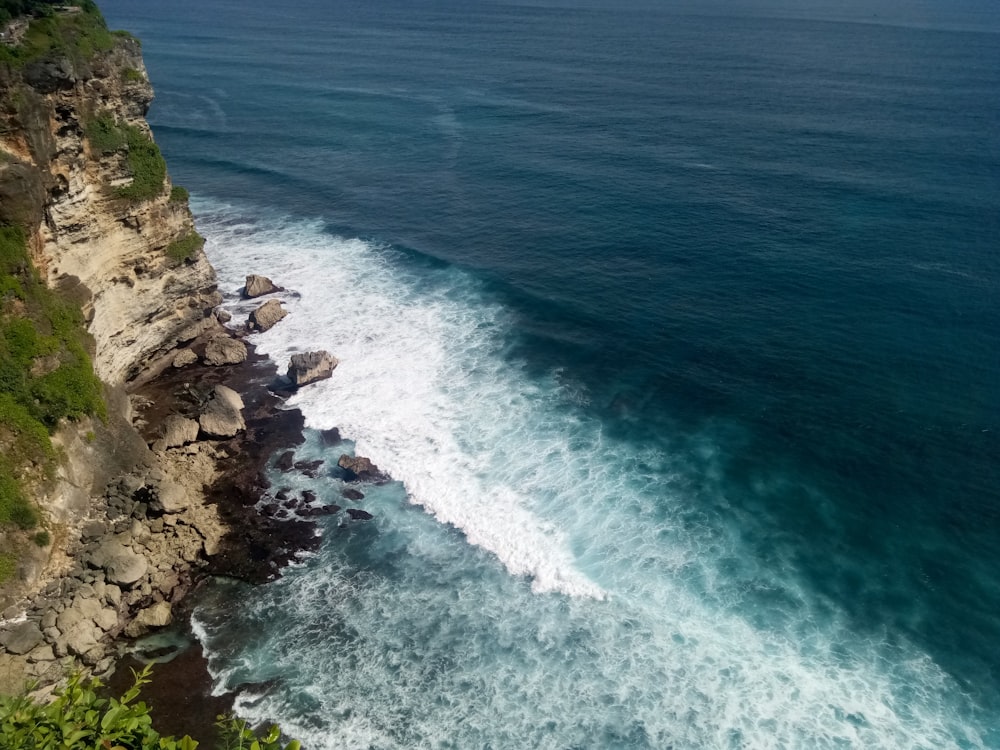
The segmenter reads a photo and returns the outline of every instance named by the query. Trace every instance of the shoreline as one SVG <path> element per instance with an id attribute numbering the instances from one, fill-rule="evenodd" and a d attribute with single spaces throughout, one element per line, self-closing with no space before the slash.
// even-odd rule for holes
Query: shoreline
<path id="1" fill-rule="evenodd" d="M 9 642 L 0 664 L 0 674 L 10 685 L 20 667 L 23 685 L 34 680 L 33 695 L 45 699 L 70 669 L 81 669 L 106 681 L 106 695 L 116 697 L 133 684 L 131 670 L 145 663 L 133 655 L 132 645 L 147 634 L 172 630 L 182 632 L 189 644 L 153 667 L 153 682 L 143 687 L 141 697 L 154 707 L 155 726 L 163 734 L 189 735 L 209 746 L 214 739 L 216 714 L 231 711 L 235 695 L 212 696 L 213 683 L 200 643 L 190 634 L 190 615 L 196 590 L 208 577 L 227 576 L 258 585 L 278 577 L 281 569 L 301 552 L 316 548 L 320 539 L 311 520 L 272 518 L 254 508 L 271 486 L 264 473 L 272 457 L 302 444 L 304 419 L 298 409 L 283 409 L 277 366 L 247 343 L 247 356 L 242 361 L 217 365 L 204 362 L 205 347 L 209 340 L 223 338 L 242 343 L 243 333 L 216 324 L 213 330 L 169 354 L 171 360 L 189 350 L 197 360 L 181 366 L 150 367 L 127 392 L 136 407 L 131 426 L 149 448 L 139 464 L 113 477 L 104 495 L 93 499 L 88 515 L 68 531 L 63 556 L 69 568 L 61 579 L 59 573 L 18 606 L 25 614 L 6 629 L 22 636 Z M 170 419 L 198 417 L 205 395 L 219 385 L 239 393 L 245 426 L 228 438 L 208 437 L 201 430 L 195 440 L 171 446 L 161 443 Z M 111 583 L 115 564 L 103 563 L 102 550 L 116 544 L 136 570 Z"/>

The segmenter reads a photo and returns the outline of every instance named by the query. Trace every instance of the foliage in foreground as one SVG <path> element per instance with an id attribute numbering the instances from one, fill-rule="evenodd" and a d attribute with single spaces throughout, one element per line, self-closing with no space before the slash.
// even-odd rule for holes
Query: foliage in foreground
<path id="1" fill-rule="evenodd" d="M 36 702 L 25 696 L 13 698 L 0 698 L 0 748 L 6 750 L 195 750 L 200 744 L 188 736 L 179 739 L 160 735 L 153 727 L 153 718 L 149 707 L 145 702 L 137 700 L 142 686 L 151 682 L 150 669 L 148 665 L 143 671 L 136 673 L 133 686 L 118 699 L 106 699 L 99 696 L 100 680 L 84 681 L 80 674 L 73 675 L 53 701 L 46 704 Z M 283 745 L 278 727 L 271 727 L 265 732 L 254 732 L 245 722 L 233 717 L 220 717 L 217 726 L 219 733 L 218 750 L 300 750 L 300 743 L 294 740 Z"/>

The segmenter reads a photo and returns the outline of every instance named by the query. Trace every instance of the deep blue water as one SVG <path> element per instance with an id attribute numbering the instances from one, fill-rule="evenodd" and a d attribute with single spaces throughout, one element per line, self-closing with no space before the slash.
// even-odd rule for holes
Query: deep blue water
<path id="1" fill-rule="evenodd" d="M 311 428 L 335 427 L 401 482 L 364 491 L 372 523 L 327 527 L 322 551 L 276 583 L 254 591 L 218 585 L 195 615 L 221 686 L 274 680 L 266 695 L 244 694 L 243 712 L 278 719 L 318 747 L 643 748 L 1000 747 L 1000 10 L 987 3 L 790 7 L 774 4 L 597 7 L 437 2 L 235 2 L 140 4 L 104 1 L 110 23 L 140 35 L 157 98 L 148 116 L 176 181 L 186 186 L 231 306 L 244 273 L 264 272 L 301 296 L 286 296 L 289 318 L 257 342 L 280 363 L 293 351 L 322 345 L 343 360 L 333 379 L 295 397 Z M 332 476 L 276 480 L 337 500 L 343 485 Z M 336 460 L 312 435 L 300 454 Z"/>

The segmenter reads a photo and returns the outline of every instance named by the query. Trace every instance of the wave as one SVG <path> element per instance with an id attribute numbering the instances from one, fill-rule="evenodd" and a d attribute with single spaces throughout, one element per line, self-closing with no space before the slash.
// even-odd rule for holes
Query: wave
<path id="1" fill-rule="evenodd" d="M 985 748 L 971 707 L 952 680 L 923 652 L 897 637 L 862 639 L 845 624 L 835 606 L 805 588 L 779 549 L 768 565 L 750 556 L 720 510 L 727 502 L 720 444 L 711 433 L 636 444 L 607 433 L 587 409 L 587 390 L 563 369 L 539 375 L 510 353 L 516 320 L 473 276 L 448 266 L 412 263 L 390 246 L 332 235 L 323 224 L 199 200 L 193 206 L 227 301 L 239 320 L 253 307 L 236 296 L 246 273 L 264 273 L 286 288 L 287 318 L 253 342 L 280 365 L 296 352 L 324 347 L 341 359 L 333 378 L 301 390 L 288 403 L 301 409 L 311 429 L 338 427 L 357 449 L 404 484 L 365 489 L 376 523 L 337 530 L 319 554 L 271 585 L 236 593 L 224 582 L 199 606 L 195 620 L 220 686 L 270 682 L 270 687 L 240 697 L 240 712 L 255 718 L 278 718 L 313 747 L 491 747 Z M 335 479 L 319 478 L 319 492 L 336 493 Z M 301 452 L 323 450 L 312 440 Z"/>

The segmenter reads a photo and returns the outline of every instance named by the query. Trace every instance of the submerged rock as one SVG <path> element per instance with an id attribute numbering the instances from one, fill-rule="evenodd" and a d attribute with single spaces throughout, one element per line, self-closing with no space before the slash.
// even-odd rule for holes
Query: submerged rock
<path id="1" fill-rule="evenodd" d="M 254 298 L 275 292 L 281 290 L 268 277 L 252 274 L 246 276 L 246 280 L 242 295 L 246 298 Z"/>
<path id="2" fill-rule="evenodd" d="M 248 327 L 254 330 L 263 332 L 268 330 L 289 314 L 281 305 L 280 301 L 276 299 L 271 299 L 264 303 L 250 314 L 248 320 Z"/>
<path id="3" fill-rule="evenodd" d="M 371 520 L 373 517 L 372 513 L 359 509 L 347 508 L 346 512 L 352 520 Z"/>
<path id="4" fill-rule="evenodd" d="M 288 376 L 295 387 L 300 387 L 322 379 L 330 378 L 339 361 L 326 350 L 293 355 L 290 360 L 288 371 Z"/>

